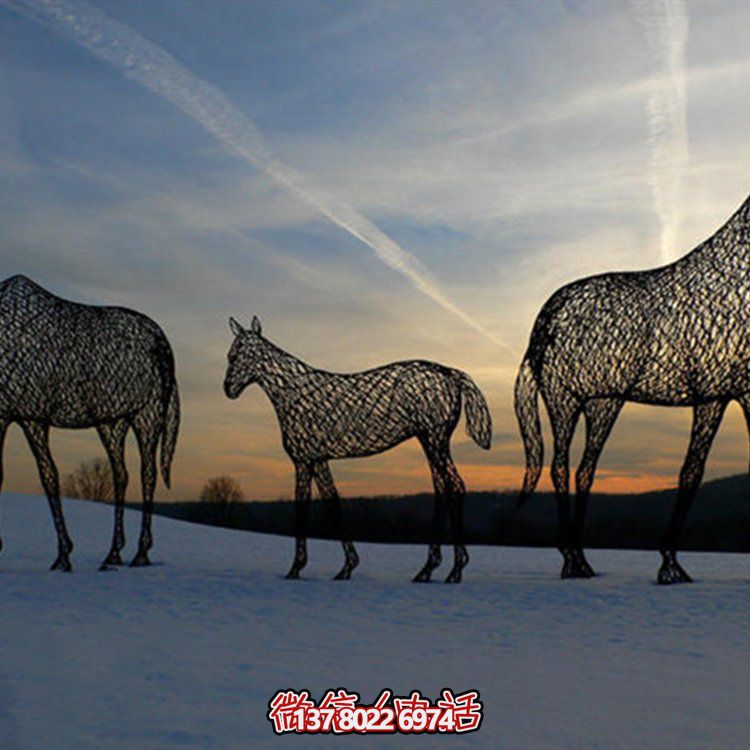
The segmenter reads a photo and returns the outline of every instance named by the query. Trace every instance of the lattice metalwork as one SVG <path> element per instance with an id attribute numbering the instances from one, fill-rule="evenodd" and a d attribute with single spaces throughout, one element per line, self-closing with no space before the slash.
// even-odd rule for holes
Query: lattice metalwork
<path id="1" fill-rule="evenodd" d="M 435 507 L 427 562 L 413 580 L 426 583 L 441 560 L 440 533 L 444 511 L 448 510 L 454 546 L 454 566 L 445 581 L 459 582 L 468 557 L 463 541 L 462 514 L 465 487 L 450 454 L 450 439 L 465 403 L 468 435 L 479 445 L 488 450 L 491 440 L 491 417 L 484 397 L 470 378 L 462 372 L 427 361 L 404 361 L 353 374 L 331 373 L 311 367 L 264 338 L 257 316 L 248 330 L 231 318 L 230 325 L 235 337 L 228 354 L 229 362 L 224 385 L 226 395 L 235 400 L 249 384 L 258 383 L 271 401 L 278 416 L 284 447 L 296 469 L 296 552 L 287 578 L 297 578 L 307 561 L 306 536 L 312 480 L 329 506 L 332 521 L 344 547 L 345 563 L 335 579 L 349 579 L 359 558 L 343 521 L 340 503 L 328 463 L 332 459 L 367 456 L 380 453 L 410 438 L 418 438 L 430 464 L 435 494 Z"/>
<path id="2" fill-rule="evenodd" d="M 604 274 L 576 281 L 558 290 L 544 305 L 535 323 L 515 385 L 515 407 L 526 451 L 526 471 L 519 503 L 523 503 L 534 490 L 544 461 L 538 409 L 538 393 L 543 397 L 551 422 L 554 444 L 551 472 L 559 510 L 559 547 L 564 559 L 562 578 L 594 575 L 582 552 L 582 535 L 587 502 L 600 453 L 625 401 L 666 406 L 687 406 L 693 408 L 693 424 L 688 451 L 680 475 L 677 501 L 663 539 L 658 583 L 667 584 L 691 581 L 677 561 L 676 552 L 685 518 L 701 481 L 708 452 L 728 403 L 734 399 L 741 405 L 750 426 L 750 198 L 719 231 L 675 263 L 647 271 Z M 571 517 L 569 502 L 569 448 L 579 415 L 583 414 L 586 427 L 585 449 L 576 476 L 575 506 Z"/>
<path id="3" fill-rule="evenodd" d="M 128 476 L 124 459 L 125 434 L 132 428 L 140 450 L 143 499 L 142 525 L 137 552 L 130 565 L 149 565 L 148 550 L 152 547 L 151 520 L 156 474 L 156 451 L 161 444 L 161 472 L 167 487 L 179 426 L 179 402 L 172 349 L 160 327 L 146 316 L 125 308 L 84 305 L 59 298 L 24 276 L 13 276 L 0 284 L 0 451 L 9 424 L 19 423 L 31 447 L 50 506 L 58 539 L 58 556 L 51 569 L 71 571 L 70 554 L 73 546 L 65 526 L 60 498 L 58 472 L 50 452 L 49 435 L 50 428 L 96 428 L 112 465 L 115 492 L 115 520 L 112 544 L 101 569 L 122 564 L 120 553 L 124 545 L 123 508 Z"/>

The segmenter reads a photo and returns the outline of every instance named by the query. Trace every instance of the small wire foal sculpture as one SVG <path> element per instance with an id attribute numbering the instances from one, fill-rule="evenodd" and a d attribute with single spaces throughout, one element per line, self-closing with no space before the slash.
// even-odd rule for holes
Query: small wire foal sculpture
<path id="1" fill-rule="evenodd" d="M 689 447 L 679 476 L 678 497 L 661 546 L 662 561 L 657 580 L 661 585 L 691 581 L 675 554 L 684 522 L 703 475 L 707 455 L 729 401 L 737 400 L 750 427 L 750 199 L 711 237 L 675 263 L 647 271 L 603 274 L 575 281 L 554 293 L 539 312 L 515 383 L 515 408 L 526 452 L 526 469 L 519 505 L 532 494 L 541 473 L 543 450 L 538 408 L 538 393 L 542 394 L 552 425 L 554 449 L 551 471 L 558 508 L 559 547 L 564 559 L 562 578 L 589 577 L 594 574 L 583 553 L 582 536 L 587 503 L 599 456 L 625 401 L 656 405 L 693 407 L 693 421 Z M 569 448 L 580 413 L 584 413 L 587 443 L 576 476 L 575 508 L 571 519 L 569 504 Z"/>
<path id="2" fill-rule="evenodd" d="M 123 564 L 120 553 L 124 546 L 123 507 L 128 478 L 124 457 L 126 432 L 133 428 L 140 451 L 143 498 L 142 523 L 138 549 L 131 566 L 150 565 L 148 550 L 152 547 L 151 519 L 156 476 L 156 451 L 161 442 L 161 471 L 167 487 L 179 426 L 179 402 L 172 349 L 160 327 L 148 317 L 126 308 L 84 305 L 59 298 L 22 275 L 10 277 L 0 284 L 0 324 L 3 334 L 0 344 L 0 484 L 2 480 L 2 447 L 9 424 L 19 423 L 31 447 L 51 510 L 58 541 L 58 556 L 50 569 L 69 571 L 73 545 L 66 528 L 61 505 L 58 472 L 49 449 L 49 428 L 96 428 L 112 467 L 115 495 L 115 522 L 111 547 L 100 569 Z"/>
<path id="3" fill-rule="evenodd" d="M 463 504 L 465 487 L 450 454 L 450 439 L 460 417 L 462 399 L 465 403 L 468 433 L 481 448 L 489 449 L 491 440 L 491 417 L 484 397 L 468 375 L 435 363 L 419 360 L 399 362 L 352 374 L 338 374 L 315 369 L 263 338 L 259 319 L 254 317 L 249 331 L 230 318 L 230 327 L 235 337 L 228 354 L 228 367 L 223 387 L 228 398 L 236 400 L 249 384 L 258 383 L 273 404 L 280 424 L 284 448 L 294 464 L 296 477 L 296 544 L 293 562 L 287 578 L 296 579 L 307 562 L 306 534 L 313 479 L 329 508 L 335 530 L 342 543 L 346 562 L 334 579 L 348 579 L 360 560 L 343 522 L 340 502 L 328 463 L 332 459 L 367 456 L 385 451 L 414 436 L 419 440 L 430 465 L 435 493 L 435 503 L 427 562 L 413 580 L 426 583 L 441 562 L 440 535 L 444 504 L 448 507 L 454 551 L 454 565 L 445 582 L 459 582 L 469 557 L 463 542 Z"/>

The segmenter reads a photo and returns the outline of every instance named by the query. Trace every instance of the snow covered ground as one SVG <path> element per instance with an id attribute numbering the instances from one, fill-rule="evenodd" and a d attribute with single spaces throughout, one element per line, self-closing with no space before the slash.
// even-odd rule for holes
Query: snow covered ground
<path id="1" fill-rule="evenodd" d="M 424 548 L 359 544 L 362 563 L 351 582 L 330 581 L 342 561 L 338 544 L 312 541 L 305 581 L 283 581 L 293 548 L 289 539 L 199 526 L 155 517 L 154 567 L 101 573 L 95 570 L 110 541 L 111 508 L 67 500 L 64 509 L 75 544 L 73 574 L 47 572 L 56 550 L 46 502 L 37 497 L 3 495 L 1 515 L 5 547 L 0 558 L 0 748 L 18 750 L 194 748 L 334 747 L 639 748 L 739 748 L 750 744 L 750 562 L 742 555 L 683 554 L 683 562 L 697 580 L 694 585 L 661 589 L 653 584 L 658 560 L 654 553 L 592 551 L 589 558 L 602 576 L 590 581 L 558 581 L 558 553 L 545 550 L 474 548 L 463 585 L 415 585 L 408 581 L 424 561 Z M 416 688 L 434 698 L 444 686 L 459 691 L 478 688 L 486 711 L 480 733 L 461 736 L 276 737 L 265 717 L 269 697 L 279 688 L 308 688 L 316 698 L 329 686 L 355 689 L 368 701 L 386 686 L 403 695 Z M 139 515 L 128 511 L 129 553 L 134 550 Z"/>

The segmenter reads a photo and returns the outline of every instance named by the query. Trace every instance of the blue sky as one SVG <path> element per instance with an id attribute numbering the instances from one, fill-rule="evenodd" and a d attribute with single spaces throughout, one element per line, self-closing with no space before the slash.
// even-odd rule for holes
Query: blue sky
<path id="1" fill-rule="evenodd" d="M 24 272 L 56 292 L 82 301 L 133 306 L 160 321 L 176 351 L 185 413 L 171 497 L 193 497 L 206 477 L 227 472 L 237 477 L 251 498 L 290 495 L 291 475 L 270 406 L 256 390 L 230 403 L 220 390 L 230 338 L 226 318 L 260 315 L 269 338 L 314 365 L 345 372 L 418 356 L 469 371 L 489 398 L 497 433 L 495 450 L 485 456 L 457 431 L 455 449 L 470 487 L 510 487 L 518 482 L 522 457 L 511 406 L 512 381 L 535 314 L 553 289 L 583 274 L 655 266 L 688 250 L 715 230 L 750 193 L 748 136 L 750 65 L 746 35 L 750 9 L 736 3 L 442 3 L 438 2 L 94 3 L 93 7 L 175 58 L 189 73 L 218 90 L 251 123 L 274 158 L 303 177 L 309 190 L 371 222 L 408 254 L 463 317 L 440 305 L 351 234 L 249 161 L 234 154 L 195 119 L 76 42 L 64 29 L 39 22 L 40 0 L 35 14 L 31 3 L 0 2 L 0 276 Z M 627 407 L 602 460 L 600 489 L 673 484 L 690 427 L 687 411 Z M 383 457 L 335 465 L 343 492 L 379 493 L 428 489 L 428 473 L 416 446 L 407 445 Z M 708 473 L 724 474 L 745 469 L 747 448 L 739 414 L 732 410 L 718 439 Z M 6 455 L 8 488 L 36 491 L 38 481 L 18 431 L 10 436 Z M 93 435 L 58 432 L 54 446 L 63 472 L 99 451 Z M 89 6 L 69 6 L 84 16 Z"/>

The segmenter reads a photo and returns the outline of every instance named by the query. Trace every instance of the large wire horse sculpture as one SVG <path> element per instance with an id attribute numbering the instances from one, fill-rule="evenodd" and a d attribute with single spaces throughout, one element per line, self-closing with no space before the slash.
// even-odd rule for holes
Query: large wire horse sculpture
<path id="1" fill-rule="evenodd" d="M 96 428 L 112 467 L 115 499 L 115 518 L 112 545 L 100 569 L 123 564 L 120 553 L 124 546 L 123 507 L 128 478 L 124 457 L 125 437 L 132 427 L 140 450 L 143 509 L 139 545 L 131 566 L 150 565 L 148 552 L 152 545 L 151 521 L 156 475 L 156 451 L 161 442 L 161 468 L 164 481 L 169 487 L 171 465 L 179 427 L 179 402 L 172 349 L 160 327 L 148 317 L 125 308 L 83 305 L 57 297 L 24 276 L 13 276 L 0 284 L 0 323 L 3 333 L 0 343 L 0 485 L 2 481 L 2 447 L 9 424 L 19 423 L 32 450 L 53 517 L 58 543 L 58 555 L 50 569 L 71 571 L 70 555 L 73 545 L 66 528 L 61 505 L 58 472 L 49 448 L 49 428 Z"/>
<path id="2" fill-rule="evenodd" d="M 286 578 L 296 579 L 307 562 L 306 534 L 313 479 L 329 509 L 335 531 L 343 544 L 345 563 L 334 579 L 348 579 L 360 560 L 343 522 L 340 500 L 328 464 L 331 459 L 367 456 L 382 452 L 414 436 L 420 441 L 430 466 L 436 496 L 427 562 L 413 580 L 426 583 L 441 561 L 440 539 L 444 506 L 448 508 L 454 552 L 454 564 L 445 582 L 459 582 L 469 558 L 463 542 L 463 502 L 466 488 L 450 455 L 450 438 L 458 422 L 464 400 L 468 433 L 479 446 L 489 450 L 491 439 L 491 418 L 485 399 L 471 379 L 462 372 L 427 361 L 404 361 L 353 374 L 331 373 L 311 367 L 263 338 L 258 317 L 254 317 L 249 331 L 232 318 L 229 325 L 235 337 L 228 354 L 228 367 L 224 384 L 225 395 L 236 400 L 248 385 L 257 382 L 273 403 L 280 425 L 284 448 L 294 464 L 296 477 L 296 542 L 294 559 Z"/>
<path id="3" fill-rule="evenodd" d="M 589 577 L 594 574 L 583 553 L 582 538 L 587 503 L 600 453 L 625 401 L 656 405 L 693 407 L 693 421 L 688 451 L 680 473 L 677 500 L 661 544 L 662 563 L 657 576 L 660 584 L 688 582 L 690 577 L 677 561 L 677 547 L 688 511 L 700 484 L 709 450 L 729 401 L 737 400 L 750 428 L 750 199 L 711 237 L 675 263 L 647 271 L 605 274 L 578 280 L 558 290 L 544 305 L 535 323 L 515 384 L 515 408 L 526 452 L 526 469 L 519 505 L 532 494 L 541 473 L 543 450 L 538 408 L 538 392 L 542 395 L 552 426 L 554 449 L 551 471 L 558 508 L 559 547 L 564 559 L 562 578 Z M 577 421 L 583 412 L 586 428 L 585 448 L 576 475 L 575 507 L 571 517 L 569 503 L 569 449 Z"/>

